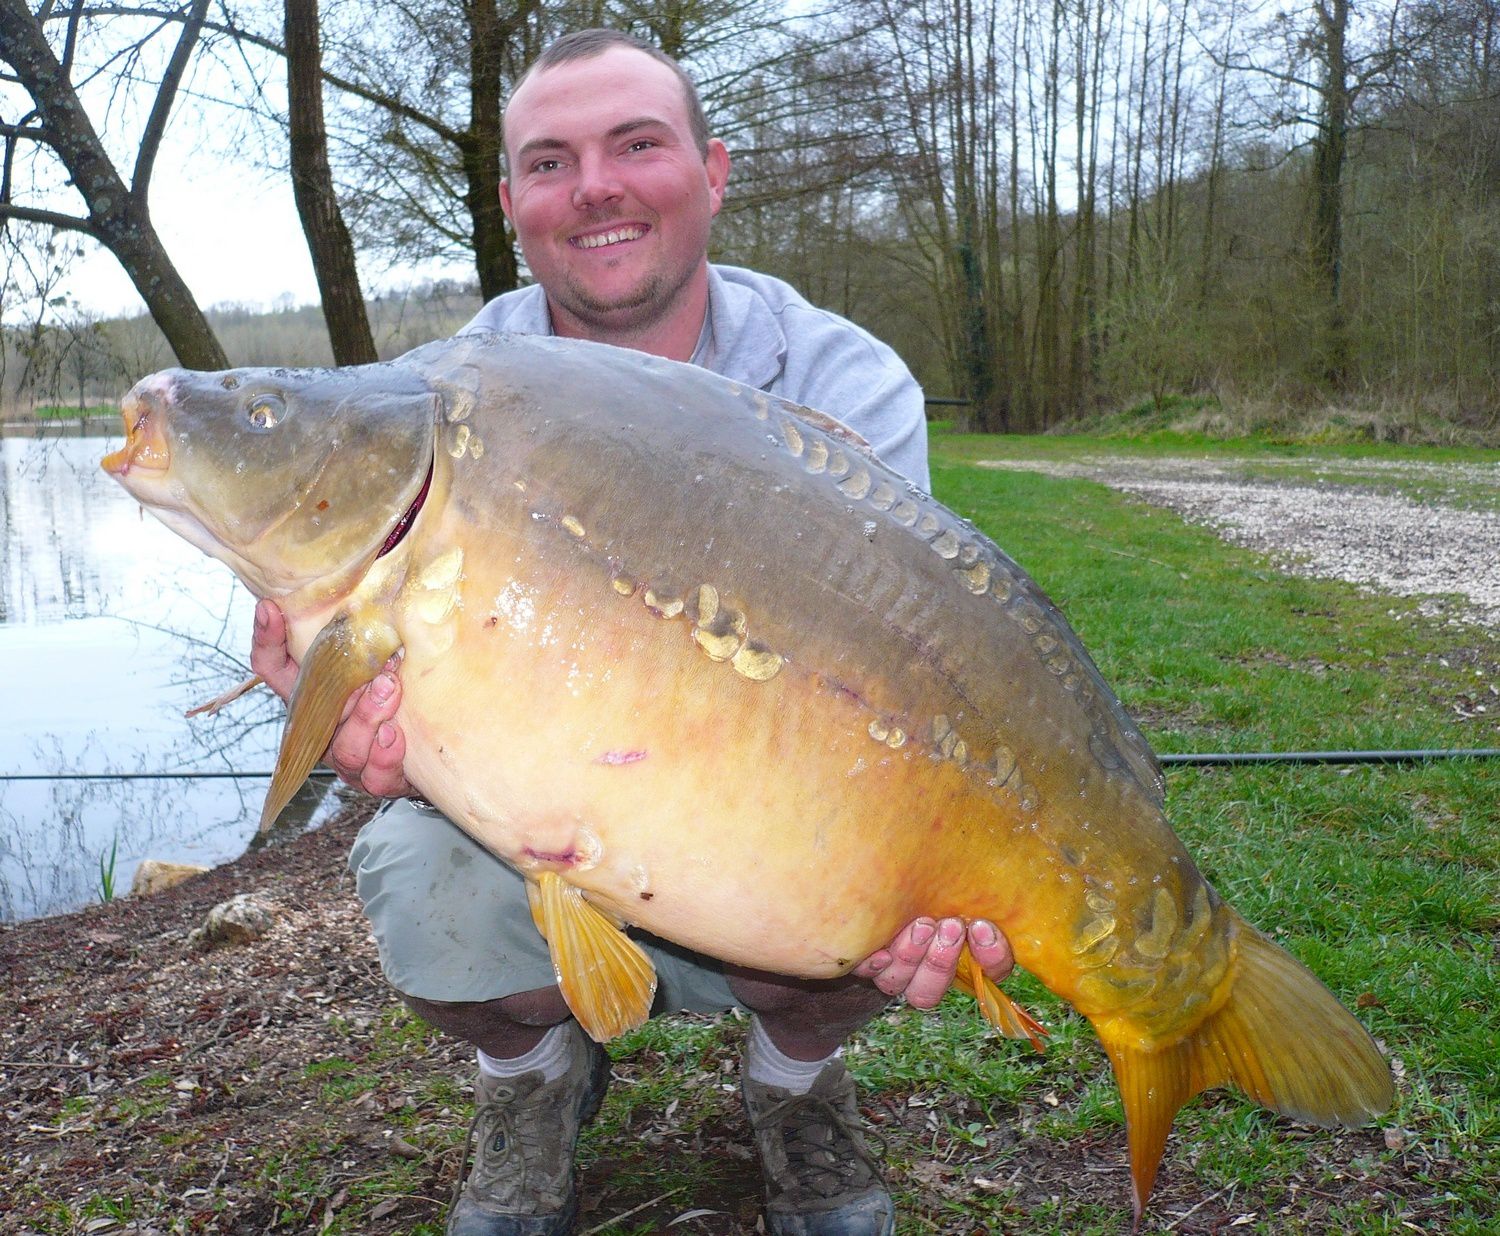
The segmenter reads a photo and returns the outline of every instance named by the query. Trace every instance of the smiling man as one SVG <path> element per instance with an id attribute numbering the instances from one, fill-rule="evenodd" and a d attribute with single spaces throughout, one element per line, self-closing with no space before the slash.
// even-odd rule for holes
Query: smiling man
<path id="1" fill-rule="evenodd" d="M 866 438 L 885 461 L 924 487 L 928 482 L 922 394 L 896 353 L 858 327 L 810 304 L 780 280 L 706 260 L 710 226 L 723 200 L 730 164 L 724 144 L 711 136 L 695 86 L 676 63 L 649 46 L 614 31 L 593 30 L 559 38 L 521 77 L 504 115 L 508 173 L 500 195 L 536 284 L 491 300 L 464 330 L 500 330 L 588 339 L 700 365 L 750 386 L 835 415 Z M 578 1209 L 572 1159 L 579 1129 L 596 1112 L 610 1077 L 607 1056 L 578 1028 L 559 992 L 545 942 L 533 926 L 522 879 L 413 794 L 403 775 L 399 680 L 390 669 L 357 696 L 326 757 L 347 781 L 393 801 L 363 829 L 349 858 L 388 980 L 430 1023 L 475 1045 L 478 1061 L 473 1160 L 448 1220 L 449 1236 L 559 1236 L 573 1229 Z M 643 940 L 660 977 L 655 1012 L 750 1010 L 742 1091 L 765 1175 L 767 1228 L 776 1236 L 886 1236 L 894 1230 L 894 1208 L 859 1128 L 853 1082 L 840 1059 L 841 1044 L 898 994 L 919 1007 L 933 1006 L 950 984 L 965 940 L 992 979 L 1004 978 L 1012 966 L 1008 944 L 991 924 L 920 918 L 843 980 L 811 983 L 729 966 L 650 938 Z M 296 679 L 279 611 L 264 601 L 258 611 L 253 666 L 284 697 Z"/>
<path id="2" fill-rule="evenodd" d="M 501 182 L 501 202 L 517 233 L 527 266 L 546 296 L 555 334 L 606 342 L 687 361 L 695 351 L 708 308 L 709 268 L 706 259 L 710 223 L 723 199 L 730 164 L 724 143 L 708 136 L 700 108 L 685 103 L 686 82 L 675 67 L 632 47 L 617 44 L 592 56 L 535 66 L 514 91 L 504 117 L 509 176 Z"/>

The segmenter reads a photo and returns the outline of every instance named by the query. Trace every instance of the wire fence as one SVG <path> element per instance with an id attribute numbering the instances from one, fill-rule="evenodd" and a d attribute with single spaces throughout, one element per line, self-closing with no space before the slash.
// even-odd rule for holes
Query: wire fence
<path id="1" fill-rule="evenodd" d="M 1500 748 L 1472 749 L 1450 749 L 1173 753 L 1160 754 L 1157 759 L 1165 767 L 1198 766 L 1289 765 L 1392 765 L 1462 759 L 1500 759 Z M 185 770 L 181 771 L 73 773 L 22 773 L 0 774 L 0 782 L 136 781 L 226 779 L 270 779 L 273 771 Z M 316 769 L 309 775 L 313 778 L 331 779 L 338 775 L 331 770 Z"/>

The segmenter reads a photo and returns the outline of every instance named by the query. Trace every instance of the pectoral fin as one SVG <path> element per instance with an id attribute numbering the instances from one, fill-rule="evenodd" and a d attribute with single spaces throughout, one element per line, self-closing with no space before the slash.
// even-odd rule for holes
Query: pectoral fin
<path id="1" fill-rule="evenodd" d="M 371 680 L 400 645 L 394 630 L 366 622 L 356 622 L 353 614 L 343 613 L 331 620 L 318 634 L 304 657 L 291 698 L 287 720 L 271 784 L 267 794 L 258 831 L 262 834 L 271 826 L 306 779 L 326 749 L 340 721 L 345 701 L 356 688 Z"/>
<path id="2" fill-rule="evenodd" d="M 566 1002 L 586 1032 L 598 1042 L 606 1042 L 643 1023 L 649 1015 L 657 980 L 653 965 L 643 950 L 601 911 L 586 900 L 581 891 L 552 872 L 544 872 L 527 886 L 534 922 L 547 941 L 558 983 Z"/>
<path id="3" fill-rule="evenodd" d="M 1028 1039 L 1037 1052 L 1043 1052 L 1048 1031 L 1028 1013 L 1013 1001 L 986 975 L 965 945 L 953 986 L 975 998 L 985 1019 L 1007 1037 L 1018 1039 Z"/>

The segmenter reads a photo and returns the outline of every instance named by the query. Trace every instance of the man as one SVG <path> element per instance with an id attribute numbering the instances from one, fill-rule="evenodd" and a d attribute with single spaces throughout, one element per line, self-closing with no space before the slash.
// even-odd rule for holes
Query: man
<path id="1" fill-rule="evenodd" d="M 537 285 L 492 300 L 466 329 L 500 329 L 590 339 L 692 363 L 838 416 L 869 439 L 883 459 L 918 483 L 928 484 L 921 392 L 895 353 L 849 322 L 812 307 L 779 280 L 707 263 L 709 226 L 723 199 L 730 161 L 723 143 L 710 137 L 695 87 L 673 60 L 630 37 L 597 29 L 562 38 L 550 46 L 516 85 L 504 117 L 508 171 L 500 196 Z M 347 780 L 393 802 L 362 830 L 350 859 L 389 981 L 425 1020 L 475 1045 L 479 1064 L 473 1163 L 448 1220 L 450 1236 L 556 1236 L 571 1230 L 577 1212 L 572 1157 L 579 1128 L 596 1112 L 608 1080 L 608 1059 L 574 1022 L 557 988 L 546 945 L 532 926 L 521 879 L 412 794 L 400 771 L 405 741 L 393 721 L 400 698 L 394 667 L 356 696 L 326 758 Z M 839 1059 L 841 1044 L 899 993 L 917 1006 L 932 1006 L 951 982 L 966 933 L 961 921 L 918 919 L 846 979 L 816 984 L 723 965 L 660 941 L 646 940 L 660 979 L 655 1011 L 713 1011 L 737 1005 L 752 1011 L 742 1089 L 766 1177 L 768 1228 L 781 1236 L 874 1236 L 893 1232 L 894 1210 L 858 1128 L 853 1082 Z M 265 602 L 258 610 L 253 665 L 283 695 L 295 679 L 280 614 Z M 1008 945 L 991 924 L 975 923 L 966 937 L 981 965 L 998 981 L 1012 968 Z"/>

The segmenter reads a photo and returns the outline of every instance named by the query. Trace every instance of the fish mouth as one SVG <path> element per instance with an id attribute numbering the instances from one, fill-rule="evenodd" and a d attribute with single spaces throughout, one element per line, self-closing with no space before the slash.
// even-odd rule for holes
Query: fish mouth
<path id="1" fill-rule="evenodd" d="M 390 532 L 377 555 L 377 559 L 390 553 L 404 539 L 422 508 L 428 496 L 433 478 L 435 466 L 435 459 L 430 464 L 425 480 L 415 499 Z"/>
<path id="2" fill-rule="evenodd" d="M 122 401 L 121 412 L 126 434 L 125 444 L 118 450 L 105 456 L 100 465 L 107 473 L 122 479 L 132 472 L 165 472 L 170 464 L 170 452 L 158 405 L 141 393 L 132 390 Z"/>

